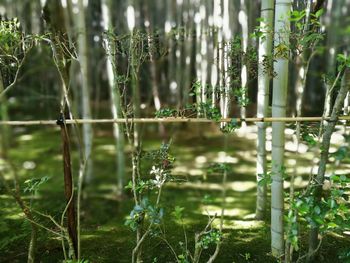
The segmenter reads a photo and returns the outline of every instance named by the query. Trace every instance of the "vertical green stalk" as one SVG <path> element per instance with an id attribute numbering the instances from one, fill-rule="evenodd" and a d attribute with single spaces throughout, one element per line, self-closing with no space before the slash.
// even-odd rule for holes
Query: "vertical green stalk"
<path id="1" fill-rule="evenodd" d="M 289 67 L 289 36 L 290 26 L 289 13 L 291 9 L 291 0 L 277 0 L 275 7 L 275 28 L 274 51 L 275 60 L 274 65 L 274 70 L 277 75 L 273 81 L 272 117 L 286 117 L 286 110 Z M 282 257 L 284 253 L 284 226 L 283 222 L 284 214 L 284 194 L 283 181 L 285 134 L 285 123 L 281 122 L 274 122 L 272 125 L 272 174 L 271 197 L 271 244 L 272 254 L 278 258 Z"/>
<path id="2" fill-rule="evenodd" d="M 263 37 L 259 38 L 259 62 L 258 75 L 257 118 L 263 118 L 268 116 L 268 111 L 270 87 L 271 74 L 269 74 L 269 70 L 266 70 L 265 66 L 272 68 L 272 60 L 270 59 L 272 54 L 273 28 L 274 4 L 274 0 L 263 0 L 261 7 L 261 16 L 260 29 L 263 33 Z M 258 185 L 257 186 L 256 214 L 256 218 L 260 220 L 265 218 L 266 214 L 266 203 L 267 189 L 266 184 L 260 185 L 258 184 L 267 173 L 266 148 L 266 123 L 262 122 L 257 123 L 258 129 L 257 152 L 257 162 L 256 173 Z M 265 65 L 266 60 L 268 64 Z"/>

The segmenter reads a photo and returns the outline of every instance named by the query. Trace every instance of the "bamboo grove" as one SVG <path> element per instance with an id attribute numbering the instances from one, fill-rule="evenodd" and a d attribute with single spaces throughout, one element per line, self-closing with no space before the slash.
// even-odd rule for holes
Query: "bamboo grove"
<path id="1" fill-rule="evenodd" d="M 52 240 L 57 253 L 46 262 L 181 262 L 348 262 L 350 258 L 349 150 L 350 68 L 350 0 L 344 0 L 209 0 L 116 0 L 61 0 L 27 1 L 1 0 L 0 5 L 0 126 L 1 130 L 0 173 L 0 199 L 16 208 L 21 222 L 26 222 L 24 235 L 12 234 L 10 218 L 5 211 L 0 227 L 0 249 L 4 262 L 44 262 L 43 240 Z M 254 172 L 244 171 L 244 176 L 254 175 L 253 193 L 254 214 L 251 220 L 263 225 L 269 248 L 262 255 L 236 252 L 230 228 L 230 200 L 235 200 L 233 207 L 240 202 L 231 196 L 238 163 L 232 155 L 239 147 L 238 138 L 243 138 L 244 152 L 253 151 L 254 155 L 249 160 Z M 115 220 L 122 223 L 110 229 L 116 232 L 112 251 L 123 250 L 120 257 L 112 252 L 107 260 L 102 260 L 102 251 L 90 251 L 85 247 L 99 232 L 89 233 L 87 208 L 100 179 L 98 161 L 112 169 L 113 202 Z M 60 167 L 42 169 L 45 176 L 26 174 L 19 163 L 18 137 L 32 138 L 36 133 L 39 128 L 39 137 L 59 131 L 54 140 L 59 146 Z M 184 168 L 185 177 L 177 176 L 181 163 L 173 153 L 178 133 L 191 135 L 187 144 L 191 144 L 192 136 L 199 138 L 204 152 L 215 146 L 206 135 L 206 129 L 220 138 L 219 162 L 210 162 L 198 153 L 191 162 L 201 162 L 204 168 L 203 179 L 191 179 L 189 166 Z M 203 212 L 198 223 L 191 227 L 198 218 L 187 218 L 185 206 L 193 199 L 187 198 L 183 204 L 176 204 L 180 194 L 173 189 L 187 190 L 186 186 L 202 187 L 212 175 L 219 179 L 213 185 L 216 192 L 215 202 L 204 192 L 197 193 Z M 96 156 L 102 136 L 110 131 L 113 161 Z M 332 242 L 346 246 L 335 261 L 325 256 L 327 249 L 334 250 Z M 13 259 L 15 243 L 26 241 L 25 254 L 18 260 Z M 148 147 L 148 129 L 150 138 L 156 137 L 161 146 L 156 149 Z M 51 190 L 60 196 L 54 205 L 48 202 Z M 28 170 L 36 170 L 31 161 L 22 164 Z M 179 160 L 187 152 L 178 145 Z M 50 172 L 57 175 L 54 184 L 50 185 Z M 251 134 L 255 140 L 253 145 L 248 144 Z M 50 151 L 39 159 L 51 158 Z M 210 210 L 214 203 L 217 207 L 214 213 Z"/>

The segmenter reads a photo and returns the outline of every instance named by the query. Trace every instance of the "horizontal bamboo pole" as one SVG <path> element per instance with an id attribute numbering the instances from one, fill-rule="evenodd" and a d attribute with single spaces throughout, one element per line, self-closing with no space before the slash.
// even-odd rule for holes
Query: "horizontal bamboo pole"
<path id="1" fill-rule="evenodd" d="M 97 124 L 120 123 L 181 123 L 216 123 L 225 122 L 227 123 L 233 120 L 238 123 L 243 122 L 311 122 L 330 121 L 330 117 L 323 118 L 321 117 L 275 117 L 259 118 L 255 117 L 242 119 L 243 118 L 227 118 L 216 121 L 202 118 L 185 118 L 179 117 L 177 118 L 171 117 L 167 118 L 147 118 L 127 119 L 123 118 L 117 119 L 81 119 L 67 120 L 65 121 L 67 125 L 76 124 Z M 57 120 L 30 120 L 28 121 L 0 121 L 0 125 L 19 126 L 51 125 L 57 125 Z M 350 116 L 340 116 L 337 120 L 350 120 Z"/>

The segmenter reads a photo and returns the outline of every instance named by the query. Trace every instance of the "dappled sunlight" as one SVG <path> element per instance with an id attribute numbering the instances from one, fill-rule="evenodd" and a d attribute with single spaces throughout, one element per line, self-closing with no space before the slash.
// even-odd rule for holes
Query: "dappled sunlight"
<path id="1" fill-rule="evenodd" d="M 228 230 L 240 230 L 245 229 L 249 230 L 258 229 L 262 228 L 264 226 L 264 222 L 256 220 L 242 220 L 228 219 L 230 220 L 224 219 L 223 224 L 223 229 Z M 221 220 L 217 219 L 213 222 L 216 227 L 219 227 L 220 223 L 220 221 Z"/>
<path id="2" fill-rule="evenodd" d="M 195 166 L 199 168 L 200 168 L 204 167 L 207 163 L 208 162 L 207 157 L 203 156 L 197 156 L 195 159 Z"/>
<path id="3" fill-rule="evenodd" d="M 303 188 L 307 186 L 308 185 L 308 181 L 307 180 L 303 180 L 303 178 L 299 176 L 295 179 L 294 186 L 294 187 L 299 188 Z M 291 185 L 289 181 L 287 180 L 285 180 L 283 185 L 284 187 L 284 189 L 289 189 Z"/>
<path id="4" fill-rule="evenodd" d="M 221 151 L 219 152 L 218 152 L 217 156 L 214 160 L 214 162 L 223 163 L 228 163 L 237 164 L 239 161 L 239 159 L 235 157 L 229 156 L 227 152 Z"/>
<path id="5" fill-rule="evenodd" d="M 296 152 L 297 148 L 297 147 L 296 143 L 289 141 L 288 140 L 285 144 L 285 149 L 288 151 Z M 307 152 L 308 150 L 308 146 L 304 145 L 306 144 L 301 143 L 299 144 L 298 153 L 302 153 L 303 154 Z"/>
<path id="6" fill-rule="evenodd" d="M 101 150 L 109 154 L 115 154 L 116 150 L 116 146 L 112 144 L 108 144 L 104 145 L 99 145 L 94 149 L 99 150 Z"/>
<path id="7" fill-rule="evenodd" d="M 204 173 L 202 169 L 189 169 L 188 172 L 189 175 L 192 176 L 202 176 Z"/>
<path id="8" fill-rule="evenodd" d="M 0 209 L 3 211 L 1 211 L 4 215 L 1 217 L 4 218 L 6 220 L 24 220 L 25 216 L 23 212 L 18 208 L 14 206 L 12 208 L 8 207 Z"/>
<path id="9" fill-rule="evenodd" d="M 187 175 L 188 173 L 188 167 L 186 166 L 177 165 L 172 169 L 172 173 L 176 175 Z"/>
<path id="10" fill-rule="evenodd" d="M 256 169 L 254 163 L 253 163 L 250 165 L 243 164 L 236 167 L 234 167 L 234 173 L 244 174 L 248 177 L 252 176 L 253 174 L 255 177 Z"/>
<path id="11" fill-rule="evenodd" d="M 204 215 L 216 216 L 220 216 L 221 214 L 222 209 L 220 206 L 208 205 L 204 205 L 206 206 L 201 206 L 201 213 Z M 224 215 L 226 217 L 242 217 L 250 213 L 250 211 L 246 209 L 232 208 L 225 208 Z"/>
<path id="12" fill-rule="evenodd" d="M 116 185 L 112 184 L 99 184 L 97 188 L 97 190 L 102 191 L 111 191 L 115 190 Z"/>
<path id="13" fill-rule="evenodd" d="M 22 167 L 26 170 L 32 170 L 36 168 L 36 163 L 32 161 L 25 161 L 24 163 L 23 161 Z"/>
<path id="14" fill-rule="evenodd" d="M 251 181 L 236 181 L 227 184 L 227 189 L 232 190 L 238 192 L 245 192 L 250 191 L 256 188 L 256 183 Z"/>
<path id="15" fill-rule="evenodd" d="M 52 158 L 53 160 L 58 161 L 62 161 L 62 159 L 63 159 L 61 154 L 56 154 L 58 155 L 54 155 Z"/>
<path id="16" fill-rule="evenodd" d="M 249 140 L 255 140 L 257 137 L 257 127 L 255 126 L 247 126 L 239 128 L 236 132 L 237 137 L 241 138 L 245 138 Z"/>
<path id="17" fill-rule="evenodd" d="M 217 183 L 197 182 L 185 182 L 180 184 L 176 183 L 170 183 L 169 185 L 183 189 L 189 189 L 210 190 L 222 190 L 223 187 L 221 183 Z M 237 192 L 245 192 L 250 191 L 256 188 L 256 183 L 252 181 L 236 181 L 234 182 L 228 182 L 226 185 L 227 190 L 231 190 Z"/>
<path id="18" fill-rule="evenodd" d="M 6 167 L 6 163 L 4 159 L 0 158 L 0 172 L 4 171 L 4 170 Z"/>
<path id="19" fill-rule="evenodd" d="M 332 134 L 331 139 L 331 143 L 334 144 L 340 145 L 344 143 L 345 139 L 344 141 L 344 137 L 342 133 L 340 132 L 342 131 L 336 131 Z"/>
<path id="20" fill-rule="evenodd" d="M 255 159 L 256 151 L 254 150 L 247 150 L 243 151 L 236 151 L 235 154 L 236 155 L 240 158 L 246 161 L 255 161 Z"/>
<path id="21" fill-rule="evenodd" d="M 20 135 L 17 140 L 19 141 L 23 141 L 21 142 L 26 141 L 30 141 L 34 139 L 33 136 L 34 135 L 28 134 L 23 134 L 25 135 Z"/>

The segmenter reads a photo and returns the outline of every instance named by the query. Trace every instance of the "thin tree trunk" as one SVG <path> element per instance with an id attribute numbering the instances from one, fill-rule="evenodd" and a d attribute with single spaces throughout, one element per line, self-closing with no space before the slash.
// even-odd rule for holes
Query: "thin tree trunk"
<path id="1" fill-rule="evenodd" d="M 86 29 L 85 14 L 85 6 L 83 0 L 78 0 L 79 11 L 77 17 L 77 23 L 78 35 L 77 39 L 78 45 L 78 56 L 80 64 L 81 72 L 81 82 L 82 116 L 84 118 L 91 118 L 90 94 L 91 88 L 91 82 L 89 76 L 89 65 L 88 42 Z M 92 126 L 88 124 L 83 124 L 83 135 L 84 153 L 87 160 L 86 167 L 86 181 L 91 182 L 93 175 L 93 167 L 91 157 L 93 134 Z"/>
<path id="2" fill-rule="evenodd" d="M 145 20 L 148 22 L 146 26 L 147 33 L 150 62 L 150 68 L 152 88 L 153 99 L 155 110 L 158 111 L 161 109 L 161 104 L 159 92 L 158 75 L 158 70 L 156 58 L 156 54 L 159 47 L 157 45 L 156 39 L 157 37 L 153 31 L 153 27 L 149 12 L 149 3 L 143 3 L 144 9 Z M 159 132 L 162 137 L 165 138 L 165 128 L 163 124 L 159 124 Z M 180 103 L 180 97 L 178 103 Z"/>
<path id="3" fill-rule="evenodd" d="M 195 50 L 196 52 L 195 57 L 196 67 L 196 78 L 194 87 L 195 89 L 196 102 L 198 110 L 197 113 L 198 113 L 198 117 L 202 117 L 201 111 L 199 110 L 200 108 L 200 104 L 203 103 L 203 90 L 206 88 L 202 86 L 202 62 L 203 59 L 201 49 L 202 43 L 201 38 L 202 40 L 202 26 L 201 5 L 201 0 L 196 0 L 195 3 L 196 12 L 194 16 L 195 28 L 195 32 L 196 40 L 195 44 L 196 46 Z M 205 13 L 204 11 L 204 15 L 205 17 Z"/>
<path id="4" fill-rule="evenodd" d="M 201 84 L 201 102 L 206 104 L 207 100 L 207 86 L 208 74 L 207 76 L 208 70 L 208 43 L 209 45 L 208 37 L 208 33 L 207 31 L 208 27 L 208 23 L 206 5 L 206 1 L 201 0 L 200 3 L 199 12 L 201 20 L 200 25 L 200 55 L 201 59 L 200 64 L 200 68 L 197 70 L 200 70 L 200 75 L 198 80 L 200 80 Z"/>
<path id="5" fill-rule="evenodd" d="M 177 86 L 176 98 L 177 102 L 177 109 L 179 109 L 183 106 L 182 102 L 183 88 L 182 77 L 183 79 L 183 63 L 183 59 L 182 59 L 184 55 L 183 52 L 184 36 L 183 21 L 184 3 L 182 2 L 178 2 L 177 0 L 176 7 L 176 24 L 177 28 L 176 33 L 176 40 L 175 61 L 176 68 L 175 73 L 175 75 Z"/>
<path id="6" fill-rule="evenodd" d="M 106 63 L 110 97 L 111 109 L 113 118 L 123 118 L 121 103 L 120 88 L 118 84 L 115 48 L 114 42 L 109 40 L 107 35 L 105 42 L 105 47 L 107 55 L 107 59 Z M 123 124 L 118 124 L 114 123 L 113 126 L 113 132 L 115 141 L 116 149 L 117 178 L 118 180 L 118 195 L 122 195 L 124 187 L 125 167 L 125 155 L 124 151 L 125 143 L 124 135 Z M 104 25 L 104 29 L 108 32 L 113 32 L 113 28 L 112 15 L 111 10 L 113 10 L 112 4 L 112 0 L 102 0 L 102 14 Z"/>
<path id="7" fill-rule="evenodd" d="M 46 2 L 44 8 L 43 16 L 50 28 L 51 32 L 51 47 L 54 59 L 61 81 L 61 89 L 62 93 L 61 98 L 61 119 L 59 123 L 61 127 L 62 149 L 63 153 L 64 183 L 64 189 L 67 205 L 68 203 L 67 212 L 67 217 L 68 233 L 70 242 L 70 246 L 74 259 L 79 254 L 78 248 L 75 205 L 74 196 L 74 183 L 71 168 L 70 148 L 68 132 L 63 119 L 66 112 L 69 119 L 73 119 L 71 108 L 68 96 L 70 63 L 67 62 L 71 57 L 64 53 L 60 46 L 63 44 L 69 47 L 69 44 L 65 35 L 66 30 L 65 25 L 64 11 L 60 2 L 52 0 Z"/>
<path id="8" fill-rule="evenodd" d="M 167 18 L 165 24 L 165 32 L 168 39 L 168 73 L 169 89 L 169 93 L 173 95 L 169 97 L 171 104 L 176 104 L 176 96 L 178 92 L 179 86 L 177 82 L 176 75 L 176 51 L 175 47 L 176 47 L 175 43 L 176 41 L 175 32 L 176 26 L 175 28 L 176 23 L 175 18 L 176 8 L 176 0 L 170 0 L 165 2 L 167 7 L 166 14 Z"/>
<path id="9" fill-rule="evenodd" d="M 326 58 L 327 60 L 327 74 L 331 76 L 336 76 L 336 54 L 338 53 L 338 49 L 337 45 L 339 34 L 338 30 L 339 28 L 339 19 L 341 16 L 341 9 L 344 5 L 343 4 L 344 0 L 329 0 L 327 8 L 326 31 L 327 29 L 327 49 L 328 53 Z M 325 110 L 327 117 L 331 114 L 333 98 L 333 94 L 326 97 Z M 325 87 L 326 93 L 330 89 L 329 82 L 325 81 Z"/>
<path id="10" fill-rule="evenodd" d="M 244 54 L 247 52 L 248 46 L 249 37 L 248 16 L 246 2 L 245 0 L 241 0 L 241 9 L 239 13 L 239 20 L 242 30 L 242 50 Z M 247 65 L 242 60 L 241 79 L 241 87 L 238 88 L 242 89 L 242 98 L 243 104 L 244 104 L 247 99 L 248 94 L 247 93 L 248 71 Z M 246 106 L 244 105 L 241 105 L 240 112 L 241 117 L 244 118 L 246 117 Z M 246 126 L 245 122 L 243 125 Z"/>
<path id="11" fill-rule="evenodd" d="M 40 17 L 41 11 L 41 4 L 40 0 L 33 0 L 29 3 L 31 3 L 31 33 L 36 35 L 40 34 L 41 30 L 41 15 Z"/>
<path id="12" fill-rule="evenodd" d="M 1 157 L 6 158 L 7 154 L 7 151 L 9 147 L 10 137 L 10 130 L 8 126 L 5 125 L 1 127 L 1 145 L 0 155 Z M 9 120 L 8 111 L 8 105 L 6 95 L 0 97 L 0 101 L 1 119 L 3 121 L 7 121 Z M 5 89 L 3 80 L 1 72 L 0 73 L 0 93 Z"/>
<path id="13" fill-rule="evenodd" d="M 223 100 L 224 100 L 223 104 L 224 108 L 222 116 L 227 119 L 230 110 L 230 106 L 231 98 L 230 100 L 231 86 L 231 78 L 229 72 L 228 74 L 229 66 L 231 63 L 231 59 L 228 54 L 229 44 L 232 36 L 232 32 L 230 26 L 230 14 L 229 12 L 230 4 L 233 5 L 232 1 L 226 0 L 221 0 L 221 9 L 223 24 L 222 30 L 223 30 L 222 34 L 223 38 L 222 44 L 222 48 L 221 53 L 222 51 L 221 72 L 222 78 Z"/>
<path id="14" fill-rule="evenodd" d="M 284 202 L 283 173 L 284 165 L 285 123 L 272 123 L 272 174 L 271 197 L 271 244 L 272 254 L 278 258 L 282 257 L 284 253 L 284 231 L 283 222 Z M 273 81 L 272 117 L 285 117 L 286 115 L 287 92 L 288 82 L 289 51 L 287 51 L 282 54 L 275 54 L 274 70 L 277 75 Z M 289 48 L 289 33 L 290 27 L 289 14 L 291 7 L 291 0 L 277 0 L 275 7 L 275 38 L 274 42 L 275 52 L 279 45 L 285 45 Z"/>
<path id="15" fill-rule="evenodd" d="M 183 83 L 183 87 L 182 104 L 187 106 L 190 91 L 191 87 L 191 68 L 192 62 L 193 64 L 192 58 L 193 46 L 192 42 L 193 38 L 193 31 L 194 33 L 193 27 L 194 21 L 192 13 L 192 7 L 191 0 L 187 0 L 187 4 L 185 9 L 187 13 L 186 19 L 184 22 L 186 26 L 185 27 L 185 43 L 183 48 L 184 50 L 184 62 Z"/>
<path id="16" fill-rule="evenodd" d="M 135 25 L 137 19 L 135 9 L 136 4 L 136 0 L 130 1 L 127 10 L 128 28 L 130 33 L 130 37 L 129 62 L 132 64 L 130 65 L 132 100 L 133 118 L 139 118 L 141 114 L 140 113 L 140 105 L 141 101 L 140 98 L 139 75 L 139 71 L 140 63 L 139 59 L 137 52 L 137 41 L 138 41 L 135 37 Z M 139 152 L 141 147 L 140 142 L 140 124 L 136 123 L 132 123 L 133 128 L 132 135 L 128 132 L 129 141 L 131 142 L 133 147 L 132 154 L 132 175 L 133 185 L 135 188 L 140 179 L 140 165 L 139 160 L 140 156 Z M 142 262 L 141 256 L 142 254 L 142 245 L 134 249 L 132 255 L 132 262 Z M 136 231 L 136 243 L 139 244 L 143 235 L 142 224 L 141 222 Z M 140 200 L 139 200 L 135 189 L 133 189 L 135 202 L 136 206 Z"/>
<path id="17" fill-rule="evenodd" d="M 343 81 L 332 110 L 331 117 L 331 121 L 328 121 L 325 123 L 324 132 L 322 139 L 320 160 L 317 175 L 315 179 L 314 191 L 314 195 L 317 201 L 321 201 L 322 190 L 322 186 L 325 178 L 326 166 L 328 161 L 329 155 L 330 141 L 336 125 L 338 117 L 342 109 L 343 104 L 347 94 L 350 88 L 350 81 L 348 81 L 350 79 L 350 70 L 348 67 L 343 74 L 343 78 L 347 80 Z M 308 256 L 310 260 L 314 258 L 317 249 L 319 245 L 318 234 L 319 230 L 317 227 L 311 229 L 309 237 L 309 251 Z"/>
<path id="18" fill-rule="evenodd" d="M 214 25 L 213 30 L 213 36 L 214 40 L 213 46 L 214 62 L 212 66 L 211 81 L 212 89 L 212 106 L 216 106 L 218 97 L 222 101 L 221 94 L 221 61 L 222 57 L 221 55 L 222 33 L 222 23 L 220 23 L 221 19 L 221 15 L 222 11 L 221 2 L 220 0 L 213 0 L 213 21 Z M 220 104 L 221 106 L 221 101 Z"/>
<path id="19" fill-rule="evenodd" d="M 73 244 L 74 249 L 73 253 L 75 258 L 78 254 L 77 237 L 77 228 L 76 215 L 75 206 L 74 189 L 74 185 L 71 165 L 70 146 L 68 130 L 63 122 L 60 124 L 61 128 L 61 132 L 63 155 L 64 177 L 64 181 L 65 195 L 68 206 L 67 213 L 67 227 L 70 239 Z"/>
<path id="20" fill-rule="evenodd" d="M 264 37 L 259 39 L 259 57 L 258 80 L 258 93 L 257 112 L 257 116 L 262 118 L 267 117 L 269 104 L 270 84 L 271 77 L 267 70 L 264 67 L 264 61 L 268 61 L 267 67 L 273 67 L 271 58 L 272 52 L 273 30 L 274 4 L 274 0 L 263 0 L 261 7 L 261 18 L 264 19 L 260 22 L 260 26 L 264 32 Z M 264 219 L 266 214 L 266 195 L 267 197 L 266 188 L 267 190 L 266 184 L 260 185 L 259 184 L 263 177 L 267 175 L 266 146 L 266 123 L 257 123 L 258 129 L 257 152 L 257 183 L 258 181 L 257 189 L 256 212 L 256 218 L 260 220 Z"/>

